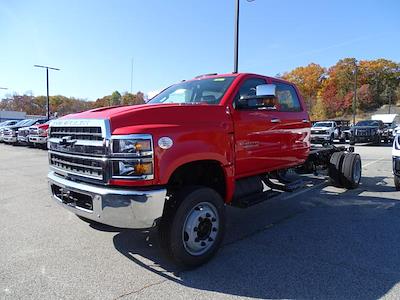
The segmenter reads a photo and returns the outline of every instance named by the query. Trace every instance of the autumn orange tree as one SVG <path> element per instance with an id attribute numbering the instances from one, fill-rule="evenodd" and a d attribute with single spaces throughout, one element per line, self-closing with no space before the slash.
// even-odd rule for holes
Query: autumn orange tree
<path id="1" fill-rule="evenodd" d="M 318 92 L 320 89 L 325 78 L 326 70 L 318 64 L 312 63 L 304 67 L 298 67 L 290 72 L 283 74 L 282 78 L 291 82 L 295 83 L 299 89 L 302 95 L 311 114 L 313 114 L 313 111 L 319 107 L 317 106 L 316 108 Z"/>

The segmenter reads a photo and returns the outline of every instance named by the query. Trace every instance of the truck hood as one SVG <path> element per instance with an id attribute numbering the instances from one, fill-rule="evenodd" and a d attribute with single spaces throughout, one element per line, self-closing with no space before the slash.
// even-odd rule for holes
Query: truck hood
<path id="1" fill-rule="evenodd" d="M 143 132 L 151 128 L 185 125 L 197 125 L 214 123 L 215 125 L 224 124 L 224 127 L 230 127 L 229 117 L 224 106 L 215 105 L 199 104 L 188 105 L 186 104 L 145 104 L 143 105 L 108 107 L 100 108 L 66 116 L 61 119 L 106 119 L 110 121 L 111 130 L 112 134 L 126 134 Z"/>

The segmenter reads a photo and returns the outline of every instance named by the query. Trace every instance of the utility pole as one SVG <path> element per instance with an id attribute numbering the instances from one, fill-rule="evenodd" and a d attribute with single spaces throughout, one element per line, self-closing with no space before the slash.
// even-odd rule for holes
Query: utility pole
<path id="1" fill-rule="evenodd" d="M 354 94 L 352 106 L 353 118 L 353 125 L 355 125 L 356 110 L 357 94 L 357 71 L 358 73 L 357 61 L 358 60 L 354 59 Z"/>
<path id="2" fill-rule="evenodd" d="M 52 67 L 47 66 L 35 65 L 34 66 L 34 67 L 43 68 L 47 69 L 46 70 L 46 79 L 47 97 L 47 118 L 49 121 L 50 117 L 50 107 L 49 90 L 49 76 L 48 69 L 55 70 L 59 71 L 60 69 Z"/>
<path id="3" fill-rule="evenodd" d="M 234 72 L 232 73 L 238 73 L 238 69 L 239 41 L 239 26 L 240 6 L 240 0 L 235 0 L 235 18 L 234 37 Z M 247 0 L 247 2 L 252 2 L 255 0 Z"/>
<path id="4" fill-rule="evenodd" d="M 236 0 L 235 9 L 235 24 L 234 43 L 234 73 L 238 73 L 238 51 L 239 33 L 239 17 L 240 1 L 238 0 Z"/>

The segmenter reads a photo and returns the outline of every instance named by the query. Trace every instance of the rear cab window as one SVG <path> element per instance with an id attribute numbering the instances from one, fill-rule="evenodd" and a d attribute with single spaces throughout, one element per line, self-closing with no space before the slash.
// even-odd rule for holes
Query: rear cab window
<path id="1" fill-rule="evenodd" d="M 274 82 L 272 83 L 276 85 L 276 95 L 278 103 L 278 111 L 285 112 L 302 112 L 302 109 L 303 110 L 301 105 L 300 100 L 294 87 L 290 84 L 283 83 L 279 82 Z"/>

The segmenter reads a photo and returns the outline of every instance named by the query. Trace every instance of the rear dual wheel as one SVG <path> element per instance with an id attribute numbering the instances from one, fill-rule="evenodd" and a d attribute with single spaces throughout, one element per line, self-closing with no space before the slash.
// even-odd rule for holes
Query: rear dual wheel
<path id="1" fill-rule="evenodd" d="M 331 157 L 329 166 L 328 171 L 329 176 L 335 185 L 349 189 L 357 188 L 360 182 L 362 170 L 361 165 L 361 159 L 359 154 L 354 153 L 334 152 Z"/>

